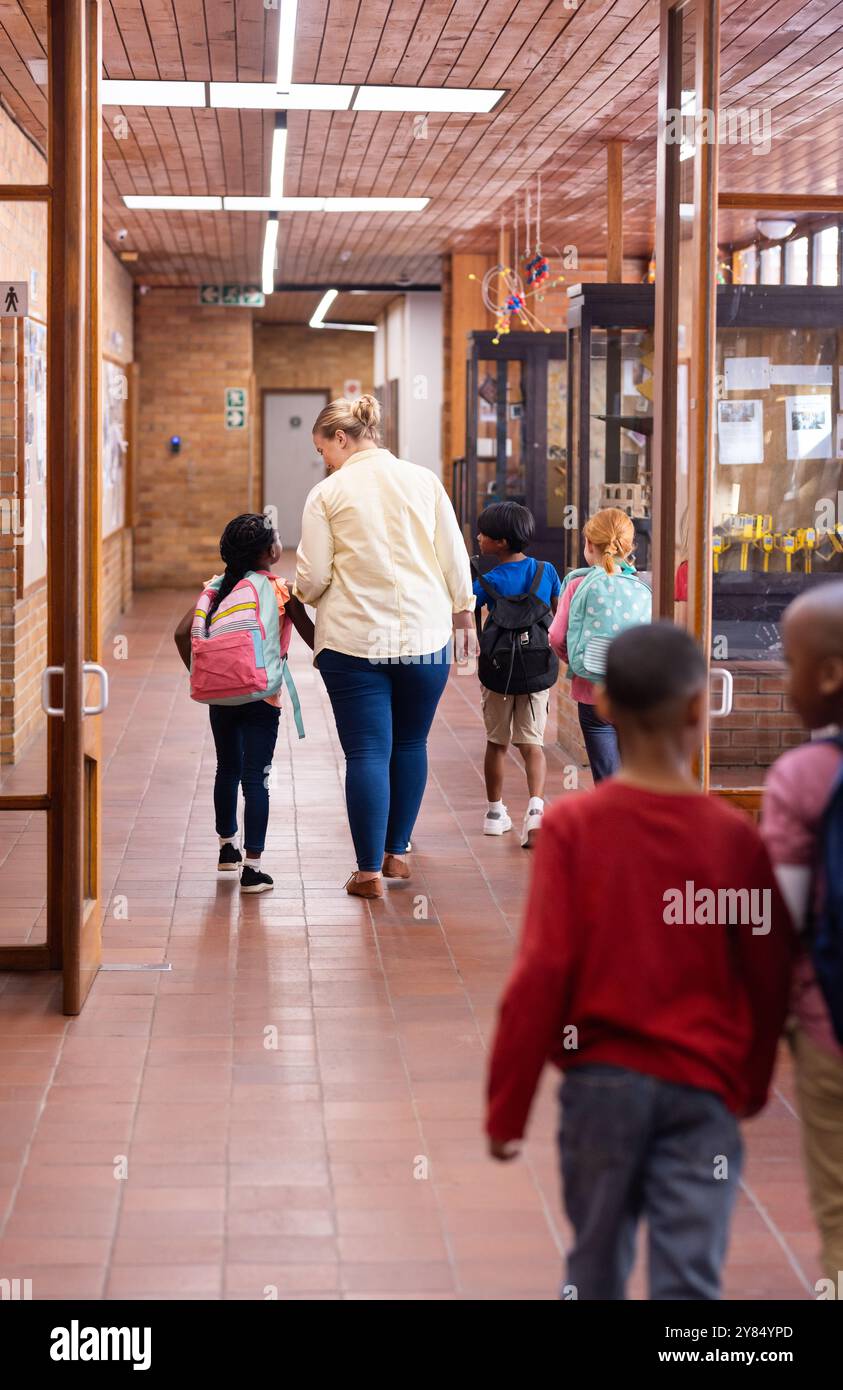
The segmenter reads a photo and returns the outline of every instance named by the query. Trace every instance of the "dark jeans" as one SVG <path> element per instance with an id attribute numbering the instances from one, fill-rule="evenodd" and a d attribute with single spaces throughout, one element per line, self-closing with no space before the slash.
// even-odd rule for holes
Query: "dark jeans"
<path id="1" fill-rule="evenodd" d="M 621 1300 L 634 1261 L 636 1229 L 641 1218 L 647 1222 L 649 1299 L 654 1300 L 715 1300 L 720 1296 L 720 1274 L 726 1251 L 729 1225 L 742 1165 L 742 1143 L 737 1121 L 715 1093 L 662 1080 L 617 1066 L 586 1064 L 568 1070 L 560 1091 L 561 1123 L 559 1138 L 564 1204 L 575 1233 L 562 1296 L 594 1300 Z"/>
<path id="2" fill-rule="evenodd" d="M 385 853 L 403 854 L 408 846 L 427 781 L 427 737 L 450 671 L 447 645 L 442 651 L 409 660 L 372 661 L 323 648 L 315 660 L 329 695 L 346 764 L 346 801 L 348 818 L 359 870 L 380 871 Z"/>
<path id="3" fill-rule="evenodd" d="M 260 699 L 248 704 L 233 706 L 210 706 L 209 711 L 217 758 L 214 798 L 217 834 L 228 839 L 236 834 L 238 789 L 242 782 L 245 803 L 244 826 L 244 850 L 258 855 L 264 849 L 269 813 L 268 777 L 278 733 L 280 709 Z"/>
<path id="4" fill-rule="evenodd" d="M 596 783 L 611 776 L 619 770 L 620 758 L 616 731 L 613 725 L 599 717 L 593 704 L 578 702 L 579 720 L 594 781 Z"/>

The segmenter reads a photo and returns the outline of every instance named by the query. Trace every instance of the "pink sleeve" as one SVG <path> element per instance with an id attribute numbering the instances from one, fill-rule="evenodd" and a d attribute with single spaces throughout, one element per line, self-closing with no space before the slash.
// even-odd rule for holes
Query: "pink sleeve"
<path id="1" fill-rule="evenodd" d="M 549 637 L 550 645 L 560 658 L 567 662 L 568 658 L 566 639 L 568 627 L 569 613 L 572 596 L 576 589 L 582 581 L 582 577 L 578 577 L 566 585 L 562 593 L 558 607 L 549 631 Z"/>
<path id="2" fill-rule="evenodd" d="M 774 764 L 766 778 L 762 807 L 761 833 L 773 863 L 777 865 L 813 865 L 819 823 L 840 766 L 840 751 L 834 744 L 813 742 L 787 753 Z"/>

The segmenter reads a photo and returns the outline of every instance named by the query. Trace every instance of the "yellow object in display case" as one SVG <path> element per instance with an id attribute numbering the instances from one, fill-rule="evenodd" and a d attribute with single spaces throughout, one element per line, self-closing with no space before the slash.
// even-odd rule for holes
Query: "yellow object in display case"
<path id="1" fill-rule="evenodd" d="M 727 536 L 721 535 L 714 535 L 712 539 L 713 561 L 713 569 L 715 573 L 719 573 L 719 564 L 720 558 L 729 548 L 731 543 Z"/>
<path id="2" fill-rule="evenodd" d="M 799 548 L 799 543 L 796 536 L 790 533 L 775 533 L 774 540 L 777 549 L 781 550 L 785 557 L 785 568 L 787 573 L 792 573 L 792 563 L 793 557 Z"/>
<path id="3" fill-rule="evenodd" d="M 756 539 L 754 543 L 763 552 L 763 570 L 766 574 L 769 570 L 770 559 L 775 549 L 775 542 L 773 534 L 767 532 Z"/>
<path id="4" fill-rule="evenodd" d="M 804 570 L 806 574 L 812 572 L 812 556 L 817 544 L 817 533 L 815 527 L 798 529 L 797 536 L 798 548 L 802 551 L 804 558 Z"/>

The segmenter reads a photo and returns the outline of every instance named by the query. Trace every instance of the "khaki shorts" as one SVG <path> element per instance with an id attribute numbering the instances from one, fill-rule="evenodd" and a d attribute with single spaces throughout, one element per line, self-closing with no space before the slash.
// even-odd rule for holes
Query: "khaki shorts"
<path id="1" fill-rule="evenodd" d="M 542 745 L 548 716 L 550 695 L 550 689 L 532 694 L 504 695 L 481 687 L 481 700 L 485 727 L 488 741 L 496 744 L 505 745 L 509 743 Z"/>

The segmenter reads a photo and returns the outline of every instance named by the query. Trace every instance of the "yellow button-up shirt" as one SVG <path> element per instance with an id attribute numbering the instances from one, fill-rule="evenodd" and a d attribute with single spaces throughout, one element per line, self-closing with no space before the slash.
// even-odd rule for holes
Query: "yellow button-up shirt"
<path id="1" fill-rule="evenodd" d="M 351 455 L 341 468 L 314 486 L 305 503 L 293 593 L 304 603 L 316 607 L 314 658 L 324 647 L 353 656 L 382 659 L 438 652 L 450 639 L 453 613 L 475 609 L 469 556 L 450 500 L 439 478 L 427 468 L 395 458 L 388 450 L 372 447 Z"/>

